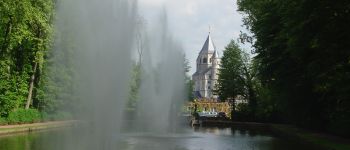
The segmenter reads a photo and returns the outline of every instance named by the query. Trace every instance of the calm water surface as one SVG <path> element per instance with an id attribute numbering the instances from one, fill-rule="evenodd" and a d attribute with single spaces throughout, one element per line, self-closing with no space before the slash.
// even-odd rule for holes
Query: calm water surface
<path id="1" fill-rule="evenodd" d="M 180 133 L 172 134 L 137 133 L 129 133 L 110 136 L 108 139 L 112 139 L 113 143 L 105 143 L 99 146 L 98 143 L 86 143 L 84 139 L 88 138 L 89 132 L 84 131 L 84 134 L 78 131 L 71 129 L 63 129 L 51 131 L 47 131 L 15 135 L 11 136 L 0 137 L 0 150 L 71 150 L 102 149 L 123 150 L 311 150 L 313 149 L 300 143 L 293 142 L 272 134 L 267 131 L 253 129 L 233 128 L 206 128 L 202 127 L 200 128 L 189 128 Z M 94 145 L 94 149 L 90 147 Z M 110 147 L 105 147 L 106 144 Z"/>

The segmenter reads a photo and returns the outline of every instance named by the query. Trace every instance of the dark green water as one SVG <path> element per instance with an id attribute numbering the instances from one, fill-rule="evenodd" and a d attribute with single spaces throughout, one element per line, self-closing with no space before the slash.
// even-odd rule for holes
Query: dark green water
<path id="1" fill-rule="evenodd" d="M 254 129 L 232 128 L 215 128 L 190 128 L 180 133 L 172 134 L 131 133 L 115 135 L 110 136 L 108 141 L 115 141 L 112 143 L 97 143 L 86 142 L 90 133 L 85 131 L 83 134 L 79 131 L 71 129 L 62 129 L 58 130 L 29 133 L 10 136 L 0 137 L 0 150 L 85 150 L 89 149 L 104 150 L 181 150 L 311 150 L 313 149 L 303 144 L 287 140 L 277 135 L 273 135 L 267 131 Z M 104 145 L 110 145 L 107 147 Z"/>

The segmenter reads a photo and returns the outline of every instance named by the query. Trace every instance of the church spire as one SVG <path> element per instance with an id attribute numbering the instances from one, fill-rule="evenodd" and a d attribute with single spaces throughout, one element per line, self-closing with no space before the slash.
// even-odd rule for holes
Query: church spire
<path id="1" fill-rule="evenodd" d="M 204 44 L 200 53 L 206 52 L 204 53 L 213 52 L 216 50 L 216 49 L 211 37 L 210 32 L 209 33 L 209 34 Z"/>

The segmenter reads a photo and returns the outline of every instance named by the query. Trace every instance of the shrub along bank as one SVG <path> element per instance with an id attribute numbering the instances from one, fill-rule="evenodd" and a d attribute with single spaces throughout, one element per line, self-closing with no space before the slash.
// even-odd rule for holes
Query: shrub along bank
<path id="1" fill-rule="evenodd" d="M 17 109 L 17 110 L 10 112 L 7 118 L 0 118 L 0 125 L 7 125 L 22 124 L 35 123 L 47 121 L 54 121 L 65 120 L 69 120 L 73 118 L 71 114 L 67 112 L 58 112 L 53 114 L 49 114 L 45 112 L 39 112 L 38 110 L 34 109 Z"/>

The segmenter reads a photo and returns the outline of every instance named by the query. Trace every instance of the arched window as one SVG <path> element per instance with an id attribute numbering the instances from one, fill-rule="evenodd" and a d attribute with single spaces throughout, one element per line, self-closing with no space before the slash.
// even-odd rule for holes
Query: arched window
<path id="1" fill-rule="evenodd" d="M 205 57 L 204 56 L 202 64 L 203 63 L 207 63 L 207 58 Z"/>

